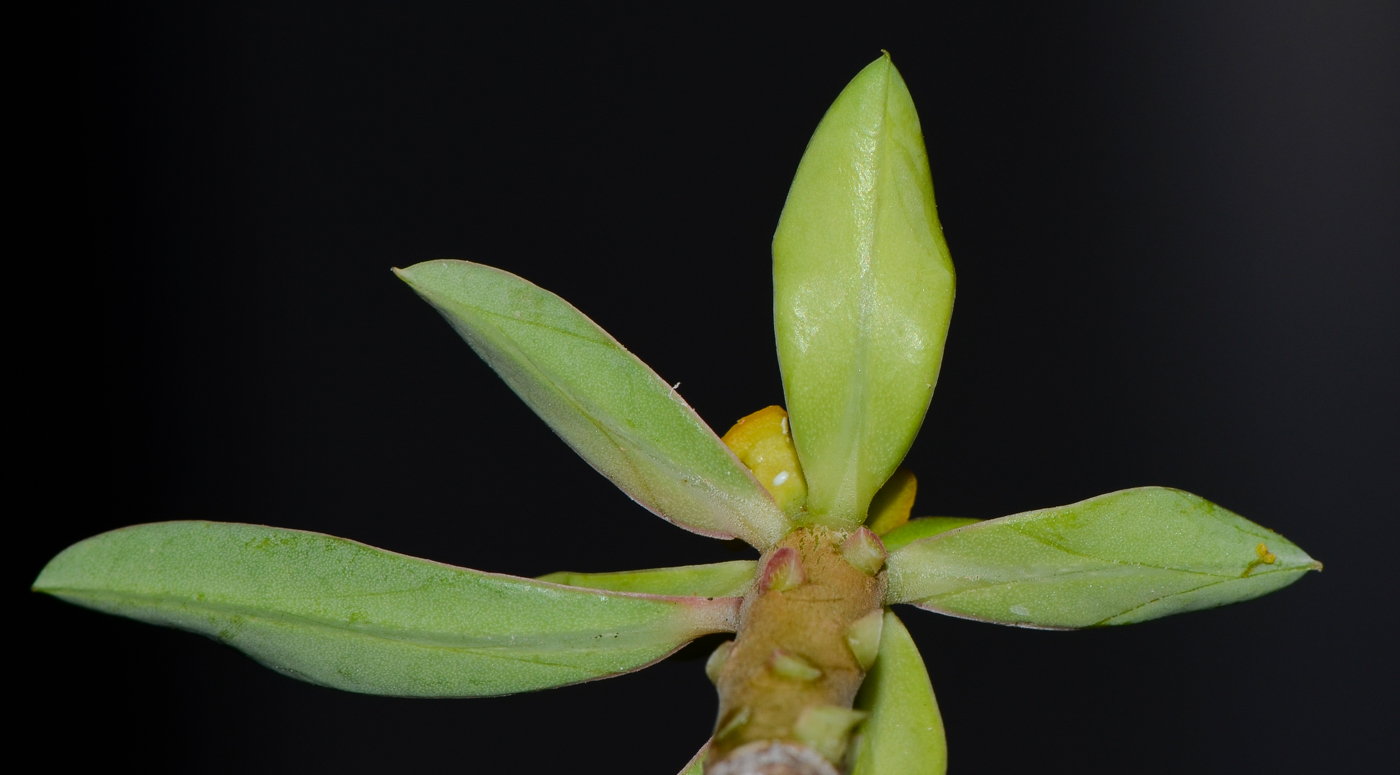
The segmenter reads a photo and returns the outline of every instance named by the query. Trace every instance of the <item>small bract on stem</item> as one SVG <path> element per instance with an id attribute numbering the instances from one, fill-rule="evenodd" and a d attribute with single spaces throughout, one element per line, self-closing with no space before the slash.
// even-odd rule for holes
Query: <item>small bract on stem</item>
<path id="1" fill-rule="evenodd" d="M 464 261 L 431 261 L 397 271 L 568 445 L 645 508 L 701 536 L 742 539 L 760 551 L 760 560 L 591 574 L 561 571 L 534 580 L 451 567 L 320 534 L 243 524 L 176 522 L 132 526 L 81 541 L 51 560 L 33 588 L 89 608 L 208 634 L 295 678 L 356 692 L 420 697 L 477 697 L 560 686 L 640 670 L 706 633 L 734 633 L 704 665 L 720 696 L 712 739 L 683 772 L 716 775 L 907 775 L 944 772 L 947 758 L 940 711 L 917 647 L 889 606 L 904 603 L 955 616 L 1030 628 L 1061 629 L 1117 625 L 1244 600 L 1281 588 L 1321 565 L 1283 537 L 1190 493 L 1155 487 L 1118 491 L 1069 505 L 984 521 L 948 516 L 911 519 L 918 479 L 900 465 L 917 434 L 937 381 L 954 295 L 954 271 L 938 220 L 919 118 L 900 74 L 885 54 L 856 75 L 821 121 L 799 166 L 773 242 L 775 327 L 787 409 L 771 405 L 739 420 L 721 439 L 704 423 L 676 390 L 564 299 L 502 270 Z"/>

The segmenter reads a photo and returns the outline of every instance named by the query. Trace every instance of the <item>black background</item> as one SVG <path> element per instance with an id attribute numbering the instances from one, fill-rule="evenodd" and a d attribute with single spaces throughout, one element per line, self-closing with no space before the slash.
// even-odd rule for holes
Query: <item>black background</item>
<path id="1" fill-rule="evenodd" d="M 920 106 L 943 221 L 959 275 L 957 304 L 937 395 L 908 463 L 921 479 L 918 513 L 993 517 L 1147 483 L 1187 488 L 1289 536 L 1328 567 L 1261 601 L 1127 628 L 1075 633 L 1019 631 L 901 610 L 927 659 L 947 724 L 953 772 L 1369 772 L 1392 760 L 1397 716 L 1394 624 L 1400 367 L 1400 13 L 1392 2 L 1149 4 L 851 4 L 840 10 L 566 11 L 526 5 L 134 4 L 54 19 L 31 34 L 44 44 L 23 71 L 33 104 L 11 121 L 29 134 L 19 157 L 38 164 L 14 228 L 39 238 L 24 256 L 11 312 L 31 423 L 13 490 L 42 496 L 9 517 L 29 527 L 11 589 L 22 590 L 54 552 L 93 533 L 137 522 L 200 517 L 313 529 L 468 567 L 527 575 L 707 562 L 746 556 L 651 517 L 580 461 L 387 269 L 450 256 L 504 267 L 570 299 L 658 371 L 721 433 L 739 416 L 782 399 L 771 329 L 770 238 L 805 142 L 841 86 L 887 47 Z M 716 703 L 696 647 L 641 674 L 499 700 L 422 701 L 349 695 L 288 680 L 209 640 L 91 613 L 26 592 L 17 600 L 22 714 L 19 743 L 62 763 L 134 762 L 147 771 L 363 771 L 676 772 L 708 735 Z"/>

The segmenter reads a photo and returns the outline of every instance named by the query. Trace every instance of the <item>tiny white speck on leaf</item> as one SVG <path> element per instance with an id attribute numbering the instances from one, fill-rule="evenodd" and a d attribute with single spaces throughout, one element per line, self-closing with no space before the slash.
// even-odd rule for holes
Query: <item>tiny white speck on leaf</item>
<path id="1" fill-rule="evenodd" d="M 780 486 L 786 482 L 790 478 L 790 473 L 787 471 L 782 471 L 773 478 L 772 482 L 773 486 Z"/>

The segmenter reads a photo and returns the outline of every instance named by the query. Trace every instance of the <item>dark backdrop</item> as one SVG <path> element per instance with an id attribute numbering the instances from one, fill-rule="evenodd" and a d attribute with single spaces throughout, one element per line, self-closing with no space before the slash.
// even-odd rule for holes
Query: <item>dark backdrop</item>
<path id="1" fill-rule="evenodd" d="M 1257 602 L 1120 629 L 1074 633 L 1024 631 L 901 611 L 925 654 L 945 714 L 954 772 L 1365 772 L 1394 757 L 1396 513 L 1400 198 L 1400 16 L 1394 3 L 1332 2 L 865 5 L 825 11 L 562 11 L 515 3 L 478 11 L 473 4 L 133 4 L 60 18 L 31 32 L 43 44 L 25 66 L 34 102 L 11 121 L 32 133 L 19 155 L 38 164 L 15 228 L 37 237 L 12 294 L 28 399 L 15 413 L 41 431 L 20 437 L 12 491 L 43 496 L 9 518 L 32 527 L 11 580 L 21 591 L 52 554 L 82 537 L 131 523 L 193 517 L 320 530 L 452 564 L 527 575 L 725 560 L 736 550 L 675 529 L 634 505 L 562 445 L 388 269 L 442 256 L 477 260 L 513 271 L 569 299 L 672 381 L 715 429 L 782 397 L 771 332 L 769 243 L 792 173 L 823 110 L 861 67 L 889 48 L 919 106 L 960 287 L 941 382 L 909 464 L 921 478 L 918 513 L 993 517 L 1147 483 L 1187 488 L 1283 533 L 1327 564 L 1327 571 Z M 638 675 L 500 700 L 423 701 L 350 695 L 291 681 L 210 640 L 103 616 L 22 592 L 17 680 L 31 681 L 17 740 L 60 762 L 137 762 L 145 771 L 400 771 L 419 766 L 472 771 L 674 773 L 707 737 L 716 703 L 695 648 Z"/>

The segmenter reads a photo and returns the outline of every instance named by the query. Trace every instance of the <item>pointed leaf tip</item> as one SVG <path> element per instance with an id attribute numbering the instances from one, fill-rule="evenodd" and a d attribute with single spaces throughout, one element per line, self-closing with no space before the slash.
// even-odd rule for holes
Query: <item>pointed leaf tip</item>
<path id="1" fill-rule="evenodd" d="M 349 691 L 402 696 L 449 697 L 501 695 L 593 680 L 636 670 L 659 660 L 699 635 L 736 628 L 739 599 L 662 597 L 569 588 L 533 580 L 452 567 L 321 534 L 252 525 L 200 522 L 172 522 L 136 526 L 99 535 L 71 546 L 49 562 L 34 583 L 34 589 L 95 610 L 205 634 L 233 646 L 288 676 Z"/>
<path id="2" fill-rule="evenodd" d="M 714 537 L 739 537 L 760 549 L 772 545 L 793 526 L 754 477 L 673 388 L 590 319 L 556 295 L 502 270 L 470 262 L 445 260 L 421 263 L 395 272 L 438 311 L 497 374 L 577 453 L 644 507 L 686 529 Z"/>
<path id="3" fill-rule="evenodd" d="M 808 485 L 808 512 L 813 521 L 846 530 L 864 521 L 873 495 L 894 471 L 918 432 L 936 383 L 953 302 L 954 272 L 935 209 L 933 189 L 918 116 L 904 81 L 886 54 L 865 68 L 841 93 L 813 135 L 794 179 L 774 240 L 775 325 L 787 406 L 793 434 Z"/>
<path id="4" fill-rule="evenodd" d="M 1291 584 L 1318 564 L 1284 537 L 1197 496 L 1169 488 L 1145 487 L 1102 495 L 1078 503 L 981 522 L 917 540 L 892 553 L 888 562 L 889 602 L 910 602 L 923 608 L 962 617 L 1027 627 L 1070 628 L 1125 624 L 1251 599 Z"/>

